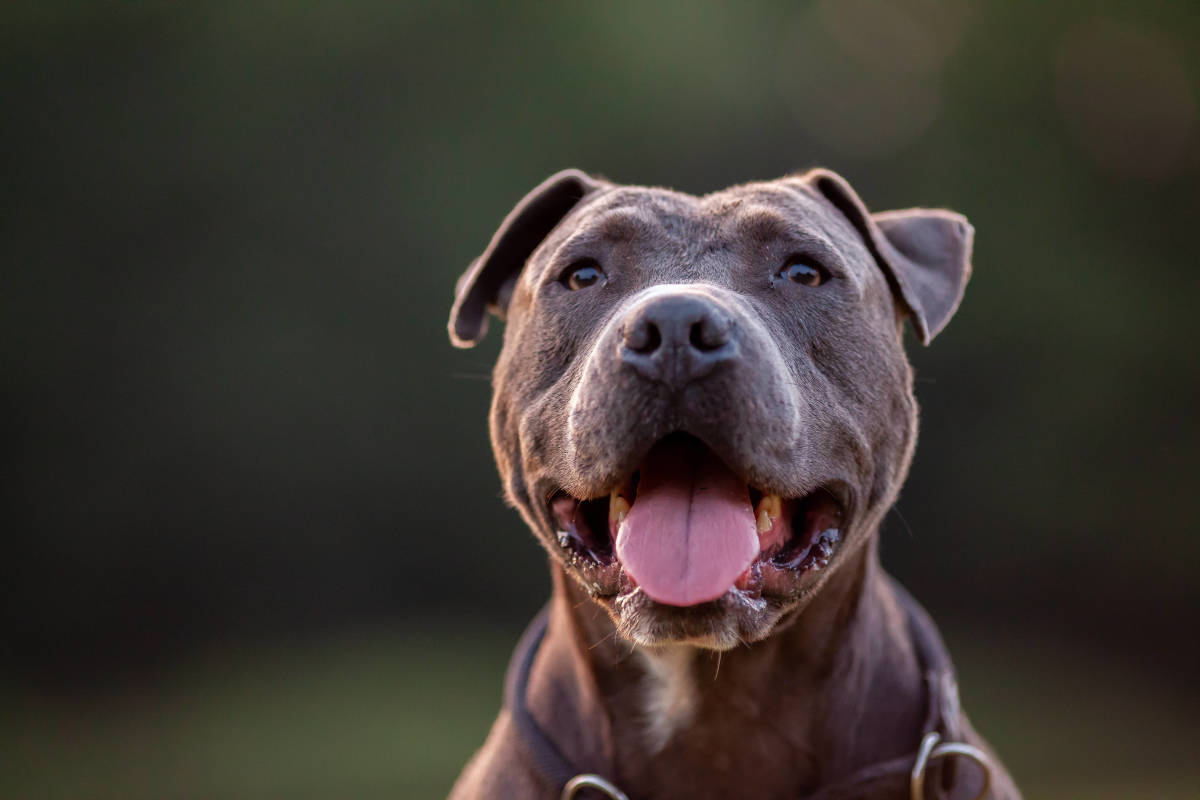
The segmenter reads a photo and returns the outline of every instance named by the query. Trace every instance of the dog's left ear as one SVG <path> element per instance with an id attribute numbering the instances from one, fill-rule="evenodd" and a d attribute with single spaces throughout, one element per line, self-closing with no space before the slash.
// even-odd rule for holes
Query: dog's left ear
<path id="1" fill-rule="evenodd" d="M 804 175 L 805 179 L 852 222 L 887 275 L 894 291 L 910 312 L 914 326 L 923 343 L 928 344 L 947 323 L 958 307 L 971 271 L 971 255 L 974 231 L 964 216 L 947 210 L 912 209 L 871 214 L 854 191 L 842 177 L 828 170 L 814 170 Z"/>
<path id="2" fill-rule="evenodd" d="M 487 329 L 487 313 L 490 312 L 503 319 L 517 279 L 527 260 L 562 219 L 586 196 L 608 184 L 575 169 L 567 169 L 553 175 L 527 194 L 506 217 L 484 251 L 458 280 L 448 327 L 452 343 L 460 348 L 472 347 L 482 339 Z"/>

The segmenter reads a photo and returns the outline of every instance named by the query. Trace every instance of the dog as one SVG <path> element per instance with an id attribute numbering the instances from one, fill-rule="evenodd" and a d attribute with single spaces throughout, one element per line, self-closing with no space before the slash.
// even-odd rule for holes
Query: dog
<path id="1" fill-rule="evenodd" d="M 902 342 L 906 320 L 927 345 L 958 308 L 971 269 L 972 227 L 958 213 L 924 208 L 872 214 L 843 177 L 820 169 L 772 181 L 746 184 L 699 197 L 664 189 L 621 185 L 572 169 L 553 175 L 522 199 L 459 281 L 448 327 L 453 344 L 468 348 L 484 336 L 490 314 L 506 320 L 503 346 L 495 366 L 489 431 L 505 494 L 550 554 L 553 589 L 550 604 L 523 639 L 508 673 L 505 707 L 451 791 L 451 798 L 858 798 L 1020 796 L 1011 778 L 959 708 L 950 660 L 928 616 L 879 566 L 877 532 L 908 471 L 918 430 L 913 375 Z"/>

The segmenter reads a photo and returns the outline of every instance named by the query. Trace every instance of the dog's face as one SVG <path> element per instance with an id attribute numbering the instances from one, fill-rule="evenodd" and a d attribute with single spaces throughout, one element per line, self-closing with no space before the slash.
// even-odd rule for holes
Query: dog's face
<path id="1" fill-rule="evenodd" d="M 902 321 L 909 315 L 926 341 L 943 326 L 958 304 L 969 270 L 971 229 L 960 216 L 940 211 L 913 211 L 871 216 L 842 178 L 822 171 L 697 197 L 659 189 L 618 186 L 569 170 L 537 187 L 509 216 L 487 250 L 461 280 L 450 329 L 456 344 L 471 344 L 483 334 L 485 307 L 508 316 L 504 345 L 494 376 L 491 436 L 506 492 L 549 551 L 613 618 L 624 636 L 646 646 L 680 641 L 720 649 L 766 637 L 781 617 L 801 607 L 871 537 L 898 490 L 910 462 L 917 424 L 911 374 L 902 346 Z"/>

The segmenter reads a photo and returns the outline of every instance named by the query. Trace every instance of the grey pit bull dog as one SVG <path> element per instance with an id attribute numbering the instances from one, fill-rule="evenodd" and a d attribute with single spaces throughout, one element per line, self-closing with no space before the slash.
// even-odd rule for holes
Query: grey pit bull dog
<path id="1" fill-rule="evenodd" d="M 960 710 L 948 657 L 927 615 L 879 566 L 877 532 L 909 469 L 918 427 L 912 372 L 901 342 L 906 318 L 926 344 L 945 326 L 959 304 L 969 272 L 973 228 L 957 213 L 921 209 L 871 214 L 843 178 L 822 170 L 697 197 L 663 189 L 623 186 L 570 169 L 549 178 L 521 201 L 459 282 L 449 328 L 454 344 L 469 347 L 484 335 L 489 311 L 508 320 L 495 373 L 490 435 L 506 495 L 550 553 L 554 592 L 548 608 L 527 633 L 510 669 L 505 708 L 452 791 L 452 798 L 795 798 L 1020 797 L 1011 779 Z"/>

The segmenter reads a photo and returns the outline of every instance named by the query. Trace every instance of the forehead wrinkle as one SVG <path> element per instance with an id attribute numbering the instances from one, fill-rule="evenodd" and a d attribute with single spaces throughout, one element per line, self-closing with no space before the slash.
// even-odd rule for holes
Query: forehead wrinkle
<path id="1" fill-rule="evenodd" d="M 658 220 L 640 208 L 622 207 L 613 210 L 601 212 L 578 230 L 570 234 L 555 250 L 555 260 L 599 256 L 601 251 L 608 245 L 633 242 L 651 237 L 655 230 L 663 228 Z"/>
<path id="2" fill-rule="evenodd" d="M 656 216 L 640 206 L 622 206 L 602 213 L 596 220 L 588 225 L 584 233 L 593 237 L 614 242 L 624 242 L 633 240 L 651 233 L 663 227 L 661 222 Z"/>
<path id="3" fill-rule="evenodd" d="M 726 248 L 740 242 L 762 247 L 782 242 L 821 254 L 834 250 L 833 244 L 816 225 L 812 225 L 810 215 L 791 213 L 793 210 L 740 202 L 732 212 L 717 219 L 712 233 Z"/>
<path id="4" fill-rule="evenodd" d="M 723 228 L 736 237 L 750 237 L 760 242 L 796 233 L 797 226 L 783 214 L 774 209 L 760 206 L 747 206 L 743 205 L 726 218 Z"/>

